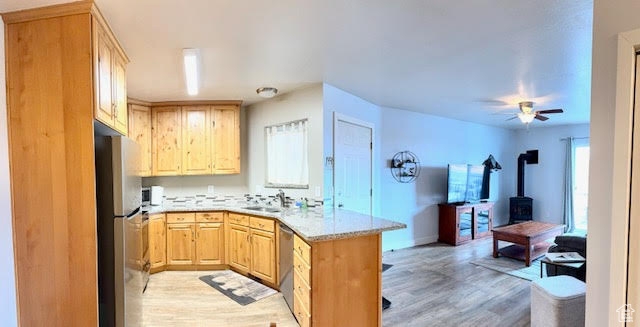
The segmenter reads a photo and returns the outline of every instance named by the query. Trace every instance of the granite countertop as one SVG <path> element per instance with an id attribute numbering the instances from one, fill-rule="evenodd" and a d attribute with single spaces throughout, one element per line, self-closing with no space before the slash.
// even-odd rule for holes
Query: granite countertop
<path id="1" fill-rule="evenodd" d="M 175 199 L 165 200 L 162 206 L 154 206 L 143 208 L 150 213 L 197 211 L 228 211 L 245 214 L 274 218 L 289 227 L 301 237 L 309 242 L 347 238 L 380 233 L 386 231 L 406 228 L 405 224 L 346 210 L 320 206 L 306 209 L 296 208 L 281 208 L 247 201 L 243 198 L 237 197 L 226 197 L 213 199 L 192 197 L 185 199 Z M 281 212 L 268 212 L 243 209 L 250 206 L 258 206 L 278 208 Z"/>

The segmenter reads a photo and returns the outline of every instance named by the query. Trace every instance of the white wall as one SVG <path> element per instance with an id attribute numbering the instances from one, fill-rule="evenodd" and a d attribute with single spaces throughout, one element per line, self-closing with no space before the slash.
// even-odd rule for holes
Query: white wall
<path id="1" fill-rule="evenodd" d="M 637 15 L 640 11 L 640 1 L 634 0 L 595 0 L 594 5 L 591 106 L 591 144 L 589 212 L 588 258 L 586 322 L 588 327 L 613 325 L 616 321 L 608 317 L 615 318 L 615 313 L 611 310 L 620 304 L 615 303 L 609 304 L 610 286 L 610 253 L 613 241 L 612 228 L 612 165 L 614 134 L 614 119 L 616 88 L 617 34 L 640 28 L 640 20 Z"/>
<path id="2" fill-rule="evenodd" d="M 7 120 L 5 67 L 4 30 L 4 25 L 0 20 L 0 84 L 3 88 L 0 92 L 0 227 L 0 268 L 0 300 L 0 317 L 3 326 L 17 326 L 14 261 L 13 252 L 11 202 L 8 151 L 8 141 Z"/>
<path id="3" fill-rule="evenodd" d="M 240 112 L 241 144 L 241 170 L 240 174 L 223 175 L 182 176 L 173 176 L 151 177 L 143 178 L 142 184 L 145 186 L 159 185 L 165 188 L 165 196 L 183 196 L 199 194 L 207 194 L 208 185 L 214 185 L 214 194 L 243 194 L 249 191 L 247 187 L 248 165 L 248 160 L 247 146 L 248 142 L 247 123 L 247 108 L 243 107 Z"/>
<path id="4" fill-rule="evenodd" d="M 510 160 L 515 162 L 518 155 L 529 150 L 539 150 L 539 164 L 525 165 L 525 195 L 533 198 L 533 212 L 534 220 L 561 224 L 563 219 L 563 205 L 566 141 L 560 141 L 561 138 L 570 137 L 589 137 L 589 124 L 570 125 L 545 127 L 534 127 L 518 130 L 515 135 L 515 152 Z"/>
<path id="5" fill-rule="evenodd" d="M 382 216 L 407 224 L 407 229 L 383 233 L 383 246 L 384 250 L 434 242 L 438 239 L 438 203 L 446 202 L 447 178 L 447 165 L 460 163 L 480 165 L 491 153 L 504 169 L 491 174 L 490 200 L 495 201 L 494 224 L 498 225 L 505 224 L 508 220 L 508 198 L 515 194 L 515 162 L 512 158 L 515 132 L 511 130 L 461 121 L 397 109 L 382 107 L 381 143 L 380 160 Z M 396 153 L 405 150 L 413 151 L 421 160 L 421 173 L 416 182 L 408 184 L 398 183 L 391 175 L 388 168 L 388 160 Z"/>
<path id="6" fill-rule="evenodd" d="M 497 200 L 495 216 L 497 224 L 504 224 L 508 219 L 508 197 L 515 194 L 515 160 L 509 160 L 514 152 L 513 140 L 516 133 L 511 130 L 466 122 L 398 109 L 381 107 L 325 83 L 324 88 L 324 157 L 331 157 L 333 149 L 332 137 L 333 121 L 333 112 L 338 112 L 373 124 L 375 129 L 374 148 L 374 176 L 373 180 L 374 196 L 374 215 L 402 222 L 408 225 L 407 229 L 383 233 L 383 250 L 407 247 L 436 241 L 438 234 L 438 211 L 437 204 L 446 201 L 446 187 L 447 163 L 457 163 L 481 164 L 492 153 L 503 166 L 503 171 L 492 174 L 491 189 L 491 200 Z M 388 167 L 388 161 L 397 151 L 409 150 L 417 154 L 421 160 L 422 172 L 416 183 L 404 184 L 396 182 L 390 174 Z M 325 197 L 331 199 L 332 171 L 325 166 Z"/>
<path id="7" fill-rule="evenodd" d="M 264 188 L 266 176 L 265 127 L 276 124 L 308 118 L 308 147 L 309 189 L 283 189 L 288 196 L 321 199 L 323 190 L 322 147 L 323 118 L 322 107 L 323 90 L 321 83 L 313 86 L 299 89 L 247 107 L 248 153 L 248 189 L 251 193 L 276 194 L 278 189 L 270 188 Z"/>

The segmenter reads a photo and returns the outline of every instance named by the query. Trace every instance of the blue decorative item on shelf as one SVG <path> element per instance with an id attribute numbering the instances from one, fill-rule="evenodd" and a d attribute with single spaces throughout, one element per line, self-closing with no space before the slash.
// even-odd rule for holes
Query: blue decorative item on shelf
<path id="1" fill-rule="evenodd" d="M 408 183 L 412 182 L 416 180 L 420 173 L 420 162 L 418 157 L 413 153 L 409 151 L 403 151 L 395 154 L 391 161 L 391 174 L 398 182 L 403 183 Z"/>

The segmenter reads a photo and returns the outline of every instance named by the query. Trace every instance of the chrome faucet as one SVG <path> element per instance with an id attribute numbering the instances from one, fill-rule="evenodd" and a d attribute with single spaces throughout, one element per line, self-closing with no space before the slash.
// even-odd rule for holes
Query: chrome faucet
<path id="1" fill-rule="evenodd" d="M 279 189 L 278 191 L 278 195 L 277 193 L 276 198 L 280 200 L 280 206 L 283 207 L 287 207 L 286 198 L 284 191 L 281 189 Z"/>

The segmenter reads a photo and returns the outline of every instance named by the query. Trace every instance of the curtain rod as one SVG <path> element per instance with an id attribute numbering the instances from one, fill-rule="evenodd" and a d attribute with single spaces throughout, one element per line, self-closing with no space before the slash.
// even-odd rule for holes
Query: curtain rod
<path id="1" fill-rule="evenodd" d="M 588 139 L 591 137 L 571 137 L 574 139 Z M 561 138 L 558 140 L 562 141 L 570 139 L 568 138 L 570 137 L 566 137 L 565 138 Z"/>

